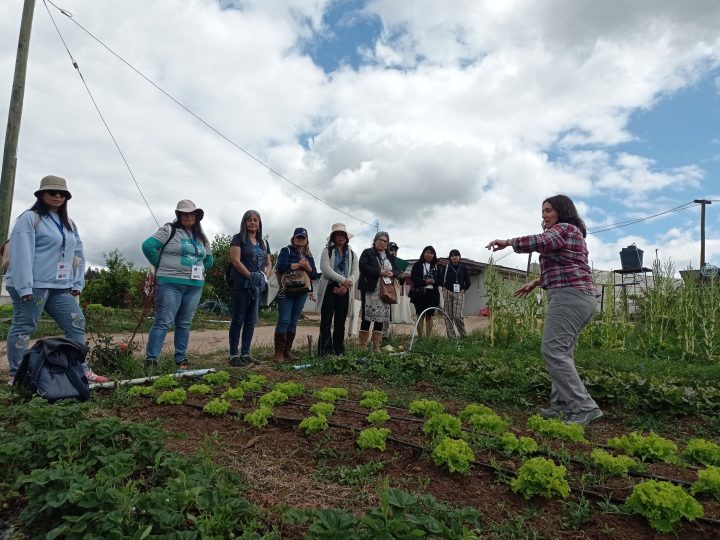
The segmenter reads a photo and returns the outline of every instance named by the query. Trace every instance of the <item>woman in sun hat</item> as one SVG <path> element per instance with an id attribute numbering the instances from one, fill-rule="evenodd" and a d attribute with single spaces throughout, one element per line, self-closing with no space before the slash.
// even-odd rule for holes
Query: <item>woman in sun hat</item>
<path id="1" fill-rule="evenodd" d="M 345 352 L 344 341 L 346 320 L 349 313 L 353 313 L 354 297 L 353 287 L 357 282 L 359 277 L 358 260 L 357 256 L 349 246 L 349 240 L 353 237 L 342 223 L 337 223 L 332 225 L 327 245 L 323 251 L 320 260 L 321 278 L 319 282 L 316 309 L 321 311 L 320 330 L 318 341 L 318 351 L 320 355 L 332 354 L 341 355 Z"/>
<path id="2" fill-rule="evenodd" d="M 304 307 L 305 302 L 312 286 L 300 294 L 296 294 L 289 291 L 285 280 L 281 276 L 281 288 L 277 295 L 278 309 L 278 319 L 274 335 L 275 347 L 274 361 L 297 360 L 297 356 L 291 352 L 292 346 L 296 333 L 296 326 Z M 318 275 L 313 256 L 310 249 L 307 230 L 302 227 L 297 227 L 294 232 L 289 244 L 280 250 L 277 261 L 277 272 L 282 276 L 291 272 L 302 275 L 302 279 L 310 282 L 317 279 Z"/>
<path id="3" fill-rule="evenodd" d="M 85 318 L 77 300 L 84 286 L 85 261 L 82 242 L 75 224 L 68 216 L 67 205 L 72 196 L 64 178 L 51 175 L 42 178 L 39 189 L 34 193 L 36 200 L 33 206 L 19 216 L 10 235 L 9 246 L 10 259 L 6 277 L 6 286 L 13 303 L 13 318 L 7 340 L 7 353 L 10 371 L 10 383 L 14 378 L 24 353 L 28 348 L 30 336 L 37 326 L 39 318 L 44 310 L 53 318 L 63 331 L 66 338 L 85 345 Z M 92 383 L 107 382 L 107 378 L 96 374 L 84 363 L 85 377 Z"/>
<path id="4" fill-rule="evenodd" d="M 205 278 L 205 271 L 213 265 L 213 257 L 208 240 L 200 223 L 204 216 L 204 211 L 187 198 L 178 202 L 175 211 L 176 218 L 172 223 L 167 223 L 142 243 L 142 250 L 148 261 L 156 268 L 155 311 L 155 319 L 149 334 L 146 350 L 146 366 L 152 366 L 156 364 L 169 328 L 174 324 L 174 362 L 180 369 L 188 368 L 187 353 L 191 323 L 200 300 Z"/>
<path id="5" fill-rule="evenodd" d="M 496 251 L 511 247 L 518 253 L 540 252 L 541 276 L 523 286 L 515 292 L 516 296 L 525 297 L 538 286 L 546 290 L 548 304 L 544 326 L 541 351 L 552 382 L 550 408 L 540 410 L 540 415 L 546 418 L 563 417 L 566 423 L 587 424 L 602 417 L 603 413 L 588 392 L 577 372 L 574 362 L 573 354 L 580 332 L 593 319 L 597 304 L 597 291 L 592 280 L 592 272 L 588 264 L 588 252 L 585 240 L 586 227 L 571 199 L 563 194 L 546 198 L 542 205 L 543 233 L 509 239 L 495 239 L 485 247 Z"/>

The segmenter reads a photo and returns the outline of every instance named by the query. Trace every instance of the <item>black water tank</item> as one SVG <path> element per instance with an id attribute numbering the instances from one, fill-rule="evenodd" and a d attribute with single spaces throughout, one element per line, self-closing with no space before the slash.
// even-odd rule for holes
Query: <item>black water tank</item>
<path id="1" fill-rule="evenodd" d="M 622 249 L 620 252 L 621 266 L 623 270 L 640 270 L 643 266 L 643 250 L 638 249 L 636 245 L 632 243 L 632 245 Z"/>

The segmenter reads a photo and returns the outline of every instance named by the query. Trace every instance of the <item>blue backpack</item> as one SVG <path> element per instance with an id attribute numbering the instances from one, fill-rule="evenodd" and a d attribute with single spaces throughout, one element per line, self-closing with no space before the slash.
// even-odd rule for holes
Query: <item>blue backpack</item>
<path id="1" fill-rule="evenodd" d="M 39 340 L 35 345 L 24 353 L 21 363 L 14 380 L 14 386 L 36 393 L 50 402 L 62 399 L 77 399 L 81 401 L 88 401 L 90 394 L 88 381 L 84 374 L 83 364 L 89 348 L 85 345 L 65 338 L 49 338 Z"/>

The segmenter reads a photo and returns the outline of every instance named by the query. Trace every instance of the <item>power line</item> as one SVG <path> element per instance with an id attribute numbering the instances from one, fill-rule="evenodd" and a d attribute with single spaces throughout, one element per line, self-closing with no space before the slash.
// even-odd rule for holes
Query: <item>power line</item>
<path id="1" fill-rule="evenodd" d="M 168 98 L 200 122 L 217 135 L 266 169 L 294 187 L 321 203 L 341 213 L 366 225 L 375 226 L 375 225 L 353 215 L 323 199 L 291 180 L 275 169 L 232 140 L 181 102 L 136 68 L 107 45 L 81 24 L 75 20 L 73 14 L 59 7 L 50 0 L 42 0 L 48 2 L 56 8 L 61 13 L 67 17 L 82 30 L 110 53 Z"/>
<path id="2" fill-rule="evenodd" d="M 597 234 L 639 223 L 666 214 L 687 209 L 698 205 L 693 201 L 689 201 L 679 206 L 652 215 L 634 219 L 611 224 L 588 228 L 588 234 Z"/>
<path id="3" fill-rule="evenodd" d="M 130 175 L 142 199 L 159 228 L 159 222 L 153 212 L 145 197 L 139 184 L 126 158 L 110 128 L 101 111 L 78 65 L 68 47 L 47 5 L 47 1 L 43 0 L 46 9 L 62 43 L 68 54 L 72 63 L 78 74 L 100 118 L 127 168 Z"/>

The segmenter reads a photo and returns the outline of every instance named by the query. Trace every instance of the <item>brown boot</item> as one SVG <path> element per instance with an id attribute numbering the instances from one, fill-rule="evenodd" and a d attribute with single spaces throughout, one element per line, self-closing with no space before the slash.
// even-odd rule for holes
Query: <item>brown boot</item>
<path id="1" fill-rule="evenodd" d="M 299 359 L 299 357 L 292 353 L 291 350 L 296 333 L 294 332 L 287 332 L 283 351 L 284 355 L 284 359 L 292 361 L 295 361 Z"/>
<path id="2" fill-rule="evenodd" d="M 373 351 L 376 352 L 380 351 L 382 347 L 382 342 L 383 332 L 381 331 L 373 331 L 372 334 L 372 339 Z"/>
<path id="3" fill-rule="evenodd" d="M 433 332 L 433 318 L 428 316 L 426 316 L 425 321 L 425 333 L 428 338 L 432 336 Z"/>
<path id="4" fill-rule="evenodd" d="M 286 340 L 286 334 L 282 333 L 275 333 L 274 338 L 274 355 L 273 360 L 277 362 L 282 362 L 284 359 L 284 351 Z"/>
<path id="5" fill-rule="evenodd" d="M 367 349 L 368 345 L 368 341 L 370 334 L 371 333 L 367 330 L 360 330 L 358 334 L 358 347 L 362 350 Z"/>

